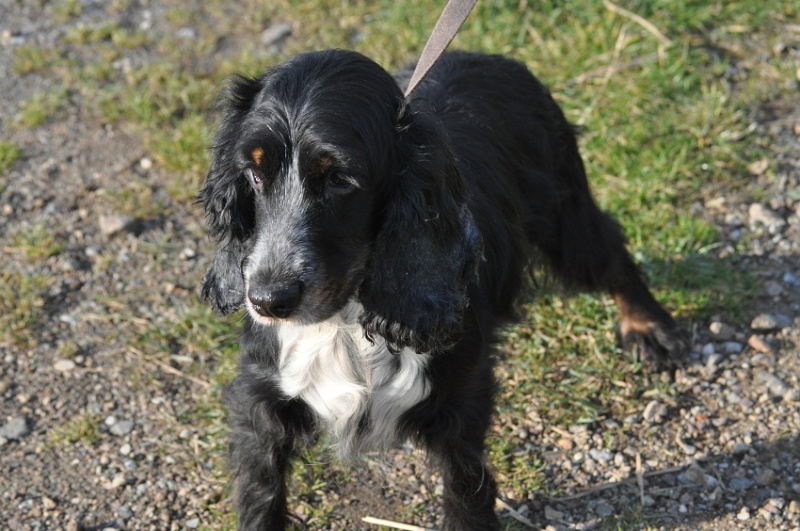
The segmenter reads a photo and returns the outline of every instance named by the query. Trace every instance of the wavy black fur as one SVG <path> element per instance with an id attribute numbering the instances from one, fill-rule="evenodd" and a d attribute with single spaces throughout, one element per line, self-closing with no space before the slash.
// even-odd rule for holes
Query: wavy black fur
<path id="1" fill-rule="evenodd" d="M 431 356 L 425 373 L 431 393 L 402 416 L 396 438 L 411 438 L 427 448 L 444 473 L 445 528 L 485 530 L 499 526 L 493 510 L 496 487 L 484 455 L 484 436 L 490 419 L 494 389 L 490 356 L 495 328 L 509 318 L 532 252 L 543 256 L 566 282 L 580 289 L 610 292 L 621 307 L 623 344 L 637 346 L 643 359 L 660 369 L 676 366 L 687 349 L 686 337 L 667 312 L 655 301 L 628 253 L 619 227 L 592 200 L 573 129 L 547 90 L 521 64 L 501 57 L 464 53 L 446 53 L 408 102 L 402 94 L 410 69 L 393 78 L 374 62 L 354 52 L 336 50 L 303 54 L 255 79 L 236 78 L 225 93 L 221 122 L 214 141 L 212 163 L 200 197 L 205 207 L 209 231 L 220 241 L 220 250 L 201 286 L 201 295 L 223 314 L 247 304 L 249 312 L 242 345 L 241 372 L 227 392 L 231 421 L 231 462 L 237 474 L 237 504 L 242 529 L 283 529 L 287 520 L 285 480 L 297 440 L 315 440 L 320 420 L 304 400 L 287 396 L 281 388 L 278 361 L 282 346 L 277 331 L 282 324 L 324 322 L 354 299 L 363 306 L 362 332 L 371 339 L 385 338 L 395 353 L 407 346 Z"/>

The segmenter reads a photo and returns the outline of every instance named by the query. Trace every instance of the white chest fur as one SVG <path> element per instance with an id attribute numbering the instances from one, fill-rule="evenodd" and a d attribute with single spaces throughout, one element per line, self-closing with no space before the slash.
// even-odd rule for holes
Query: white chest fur
<path id="1" fill-rule="evenodd" d="M 396 354 L 389 351 L 383 338 L 377 337 L 372 344 L 365 337 L 357 320 L 362 308 L 358 303 L 351 303 L 338 314 L 325 322 L 305 326 L 281 325 L 278 332 L 281 343 L 279 370 L 281 387 L 288 396 L 301 398 L 314 410 L 333 437 L 333 442 L 341 460 L 351 460 L 359 452 L 372 449 L 386 449 L 396 442 L 396 432 L 399 419 L 404 412 L 427 397 L 431 390 L 425 371 L 430 356 L 407 348 Z"/>

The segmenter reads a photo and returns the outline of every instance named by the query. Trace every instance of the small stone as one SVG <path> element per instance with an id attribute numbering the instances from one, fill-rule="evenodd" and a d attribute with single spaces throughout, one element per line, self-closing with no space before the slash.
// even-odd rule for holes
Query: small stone
<path id="1" fill-rule="evenodd" d="M 727 341 L 723 343 L 723 351 L 728 354 L 736 354 L 740 353 L 743 349 L 743 345 L 741 343 L 734 341 Z"/>
<path id="2" fill-rule="evenodd" d="M 185 524 L 187 528 L 191 529 L 195 529 L 199 527 L 200 522 L 199 518 L 193 518 L 188 520 L 187 520 Z"/>
<path id="3" fill-rule="evenodd" d="M 796 500 L 791 500 L 788 505 L 787 507 L 787 511 L 792 514 L 800 514 L 800 503 Z"/>
<path id="4" fill-rule="evenodd" d="M 748 165 L 748 169 L 752 175 L 761 175 L 765 173 L 769 166 L 769 159 L 763 158 Z"/>
<path id="5" fill-rule="evenodd" d="M 123 215 L 101 215 L 98 219 L 98 225 L 101 232 L 104 236 L 112 236 L 118 233 L 126 230 L 132 226 L 134 222 L 134 218 Z"/>
<path id="6" fill-rule="evenodd" d="M 57 503 L 55 501 L 50 498 L 46 496 L 42 498 L 42 504 L 45 510 L 52 510 L 56 508 L 57 507 Z"/>
<path id="7" fill-rule="evenodd" d="M 758 203 L 752 203 L 748 209 L 748 212 L 751 224 L 761 224 L 770 227 L 782 227 L 787 223 L 779 215 L 766 206 Z"/>
<path id="8" fill-rule="evenodd" d="M 180 254 L 180 258 L 184 260 L 190 260 L 196 257 L 196 252 L 194 249 L 187 247 L 182 250 Z"/>
<path id="9" fill-rule="evenodd" d="M 24 416 L 18 416 L 13 418 L 7 423 L 0 427 L 0 437 L 9 440 L 17 440 L 21 439 L 29 434 L 31 430 L 28 424 L 28 419 Z"/>
<path id="10" fill-rule="evenodd" d="M 116 417 L 113 415 L 109 415 L 111 416 L 106 417 L 104 421 L 105 424 L 110 427 L 110 426 L 114 425 L 117 421 Z"/>
<path id="11" fill-rule="evenodd" d="M 605 500 L 600 500 L 594 510 L 597 515 L 603 518 L 606 518 L 614 514 L 615 510 L 613 506 Z"/>
<path id="12" fill-rule="evenodd" d="M 666 415 L 668 410 L 666 405 L 657 400 L 653 400 L 645 406 L 643 413 L 643 419 L 649 422 L 656 423 L 663 421 Z"/>
<path id="13" fill-rule="evenodd" d="M 776 476 L 775 472 L 768 468 L 765 469 L 754 478 L 757 485 L 762 486 L 762 487 L 770 485 L 774 480 Z"/>
<path id="14" fill-rule="evenodd" d="M 745 521 L 749 520 L 751 516 L 748 508 L 746 507 L 742 507 L 742 508 L 737 515 L 737 519 L 741 521 Z"/>
<path id="15" fill-rule="evenodd" d="M 197 32 L 194 28 L 188 27 L 183 27 L 176 31 L 175 36 L 181 39 L 188 40 L 194 40 L 197 36 Z"/>
<path id="16" fill-rule="evenodd" d="M 117 515 L 123 520 L 130 520 L 133 516 L 133 512 L 128 505 L 121 505 L 117 510 Z"/>
<path id="17" fill-rule="evenodd" d="M 604 463 L 609 461 L 613 459 L 614 453 L 607 449 L 592 449 L 588 451 L 591 458 L 598 462 Z"/>
<path id="18" fill-rule="evenodd" d="M 290 36 L 292 32 L 292 26 L 288 23 L 279 23 L 277 24 L 273 24 L 264 30 L 261 35 L 261 40 L 262 44 L 268 47 L 273 46 L 278 46 Z"/>
<path id="19" fill-rule="evenodd" d="M 120 455 L 127 456 L 131 453 L 132 450 L 131 445 L 126 443 L 127 444 L 122 445 L 119 450 Z"/>
<path id="20" fill-rule="evenodd" d="M 145 171 L 146 171 L 150 170 L 153 166 L 153 162 L 150 158 L 146 157 L 143 157 L 139 162 L 140 168 Z"/>
<path id="21" fill-rule="evenodd" d="M 544 515 L 546 520 L 557 521 L 562 521 L 564 516 L 565 515 L 561 512 L 548 505 L 544 510 Z"/>
<path id="22" fill-rule="evenodd" d="M 721 322 L 715 321 L 710 324 L 709 329 L 716 339 L 722 341 L 727 341 L 733 339 L 735 332 L 734 328 L 731 326 Z"/>
<path id="23" fill-rule="evenodd" d="M 750 447 L 749 445 L 745 443 L 740 441 L 740 442 L 735 443 L 734 448 L 733 446 L 732 452 L 734 455 L 739 456 L 743 455 L 747 453 Z"/>
<path id="24" fill-rule="evenodd" d="M 119 488 L 125 485 L 127 481 L 127 479 L 124 473 L 120 473 L 115 475 L 113 479 L 109 482 L 104 485 L 107 490 L 114 490 Z"/>
<path id="25" fill-rule="evenodd" d="M 119 436 L 126 435 L 132 431 L 134 426 L 134 422 L 129 420 L 123 420 L 115 423 L 110 427 L 109 431 L 113 434 Z"/>
<path id="26" fill-rule="evenodd" d="M 800 389 L 793 388 L 784 382 L 783 380 L 766 370 L 761 370 L 757 376 L 757 380 L 763 383 L 772 394 L 788 401 L 800 401 Z"/>
<path id="27" fill-rule="evenodd" d="M 756 482 L 749 478 L 733 478 L 729 483 L 729 488 L 733 490 L 739 490 L 741 491 L 746 490 L 753 486 Z"/>
<path id="28" fill-rule="evenodd" d="M 756 335 L 752 335 L 748 340 L 748 345 L 754 350 L 766 354 L 770 354 L 774 351 L 771 346 L 763 337 Z"/>
<path id="29" fill-rule="evenodd" d="M 786 272 L 782 278 L 783 283 L 791 286 L 796 287 L 800 286 L 800 278 L 790 272 Z"/>
<path id="30" fill-rule="evenodd" d="M 775 314 L 763 313 L 754 318 L 751 323 L 751 327 L 754 331 L 769 332 L 778 330 L 791 325 L 791 319 L 787 316 L 780 314 Z"/>
<path id="31" fill-rule="evenodd" d="M 55 370 L 65 373 L 73 370 L 76 365 L 74 361 L 67 359 L 62 359 L 57 361 L 53 366 Z"/>

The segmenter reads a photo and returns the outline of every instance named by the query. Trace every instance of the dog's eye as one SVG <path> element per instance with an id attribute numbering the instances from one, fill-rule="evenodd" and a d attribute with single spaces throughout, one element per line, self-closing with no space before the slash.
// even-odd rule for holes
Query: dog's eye
<path id="1" fill-rule="evenodd" d="M 354 180 L 338 172 L 330 172 L 327 176 L 327 182 L 329 187 L 334 189 L 339 192 L 348 191 L 356 187 Z"/>
<path id="2" fill-rule="evenodd" d="M 253 186 L 259 189 L 263 183 L 263 176 L 258 170 L 251 168 L 245 168 L 245 174 Z"/>

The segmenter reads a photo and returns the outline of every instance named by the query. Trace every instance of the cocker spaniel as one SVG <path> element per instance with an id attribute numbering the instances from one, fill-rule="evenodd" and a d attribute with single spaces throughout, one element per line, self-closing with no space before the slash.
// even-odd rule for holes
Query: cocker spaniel
<path id="1" fill-rule="evenodd" d="M 299 444 L 313 442 L 324 431 L 341 460 L 352 461 L 363 451 L 385 449 L 408 439 L 425 448 L 444 476 L 444 528 L 456 530 L 490 530 L 500 526 L 494 511 L 496 485 L 485 456 L 484 440 L 492 411 L 495 388 L 491 354 L 497 327 L 512 318 L 514 301 L 525 280 L 524 271 L 534 253 L 544 258 L 568 285 L 612 294 L 621 312 L 620 336 L 625 347 L 636 346 L 642 359 L 658 371 L 678 364 L 688 348 L 685 334 L 651 294 L 626 248 L 620 227 L 593 202 L 573 128 L 546 89 L 522 64 L 502 57 L 458 52 L 445 54 L 410 99 L 403 96 L 411 69 L 392 76 L 370 59 L 352 51 L 334 50 L 302 54 L 256 78 L 237 77 L 224 92 L 222 119 L 214 140 L 211 166 L 199 197 L 204 205 L 209 229 L 221 246 L 201 286 L 201 294 L 222 314 L 246 307 L 239 373 L 225 394 L 231 425 L 230 445 L 240 529 L 283 529 L 287 524 L 286 475 Z"/>

